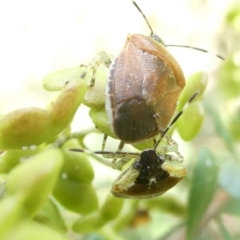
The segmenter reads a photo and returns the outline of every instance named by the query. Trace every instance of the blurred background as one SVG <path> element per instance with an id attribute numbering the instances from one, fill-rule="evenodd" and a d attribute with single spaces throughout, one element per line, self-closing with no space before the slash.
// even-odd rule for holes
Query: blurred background
<path id="1" fill-rule="evenodd" d="M 51 72 L 84 64 L 88 64 L 98 51 L 104 50 L 111 56 L 117 56 L 123 46 L 128 33 L 138 33 L 149 35 L 150 31 L 141 15 L 129 0 L 114 1 L 106 0 L 96 1 L 92 0 L 48 1 L 0 1 L 0 27 L 1 31 L 0 46 L 0 115 L 6 114 L 14 109 L 33 106 L 44 108 L 53 97 L 54 93 L 45 91 L 41 86 L 43 78 Z M 239 73 L 236 67 L 240 65 L 239 50 L 240 28 L 238 11 L 240 4 L 237 0 L 170 0 L 166 1 L 142 0 L 136 0 L 137 3 L 148 19 L 155 33 L 161 37 L 166 44 L 188 45 L 208 50 L 212 55 L 188 49 L 168 48 L 182 67 L 186 78 L 196 71 L 204 71 L 209 75 L 209 81 L 205 98 L 206 118 L 202 130 L 197 138 L 189 143 L 183 142 L 178 135 L 174 136 L 178 143 L 186 159 L 186 164 L 193 170 L 196 158 L 203 159 L 207 155 L 210 159 L 212 153 L 217 155 L 217 165 L 226 160 L 233 160 L 233 152 L 238 153 L 240 136 L 239 129 L 240 120 L 239 111 Z M 146 234 L 152 239 L 171 239 L 159 237 L 173 228 L 179 221 L 179 216 L 185 211 L 186 203 L 189 193 L 189 185 L 194 176 L 190 170 L 188 179 L 179 188 L 170 190 L 170 196 L 184 204 L 181 211 L 181 204 L 177 207 L 178 211 L 173 217 L 159 211 L 151 213 L 152 224 L 135 229 L 134 233 L 128 230 L 123 233 L 125 237 L 129 236 L 133 239 L 146 239 Z M 234 237 L 228 238 L 223 234 L 219 234 L 219 230 L 214 223 L 211 229 L 197 239 L 222 239 L 240 239 L 240 226 L 239 219 L 231 216 L 223 213 L 223 221 Z M 94 186 L 102 186 L 107 182 L 101 173 L 104 169 L 104 176 L 108 175 L 107 185 L 120 173 L 94 162 L 95 172 Z M 88 116 L 87 107 L 81 106 L 72 124 L 73 130 L 77 131 L 95 127 Z M 229 185 L 233 184 L 233 196 L 240 198 L 235 189 L 240 189 L 239 180 L 235 182 L 230 181 Z M 210 148 L 210 152 L 198 156 L 198 151 L 205 146 Z M 227 59 L 225 63 L 213 55 L 218 54 Z M 102 136 L 99 136 L 95 148 L 100 148 Z M 207 176 L 203 172 L 196 181 L 200 181 Z M 142 215 L 149 221 L 149 213 L 143 211 Z M 177 235 L 173 239 L 184 239 L 183 235 Z M 148 205 L 158 209 L 154 201 Z M 109 186 L 102 191 L 106 194 L 109 190 Z M 162 199 L 163 205 L 168 201 L 168 194 L 166 200 Z M 101 239 L 94 236 L 85 239 Z M 233 201 L 239 205 L 239 200 Z M 237 211 L 233 206 L 232 212 Z M 226 188 L 226 181 L 222 184 Z M 197 201 L 193 198 L 189 202 Z M 202 188 L 208 187 L 204 184 Z"/>
<path id="2" fill-rule="evenodd" d="M 79 0 L 63 1 L 31 1 L 25 0 L 19 1 L 0 2 L 0 26 L 1 30 L 0 49 L 1 77 L 0 100 L 1 114 L 16 108 L 35 105 L 40 106 L 46 104 L 46 92 L 41 89 L 41 81 L 48 73 L 57 70 L 77 66 L 83 63 L 87 64 L 99 50 L 104 50 L 113 56 L 117 56 L 123 45 L 128 33 L 139 33 L 147 35 L 150 33 L 145 21 L 130 0 L 115 1 L 105 0 L 97 1 L 91 0 L 85 1 Z M 166 1 L 157 1 L 151 0 L 147 1 L 139 0 L 138 4 L 145 14 L 155 32 L 163 39 L 166 44 L 181 44 L 195 46 L 226 56 L 229 52 L 229 45 L 230 39 L 224 33 L 225 27 L 224 23 L 226 13 L 235 2 L 227 0 L 219 1 L 215 0 L 207 1 L 176 1 L 172 0 Z M 219 66 L 222 62 L 208 54 L 186 49 L 168 48 L 173 52 L 183 69 L 186 76 L 197 70 L 203 70 L 209 73 Z"/>

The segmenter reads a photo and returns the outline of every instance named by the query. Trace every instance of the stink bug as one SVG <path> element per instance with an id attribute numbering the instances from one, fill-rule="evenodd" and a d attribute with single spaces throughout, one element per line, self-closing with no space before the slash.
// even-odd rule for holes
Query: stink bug
<path id="1" fill-rule="evenodd" d="M 128 168 L 114 181 L 111 192 L 112 192 L 114 196 L 124 198 L 138 198 L 136 199 L 154 197 L 162 194 L 177 184 L 180 180 L 186 176 L 186 169 L 183 167 L 166 161 L 166 155 L 158 155 L 154 149 L 147 149 L 142 152 L 132 165 Z"/>
<path id="2" fill-rule="evenodd" d="M 186 176 L 186 170 L 183 166 L 179 166 L 178 163 L 182 163 L 184 159 L 178 151 L 176 143 L 168 136 L 165 136 L 170 128 L 181 115 L 183 111 L 180 111 L 171 122 L 169 126 L 165 129 L 157 143 L 155 145 L 153 149 L 147 149 L 141 152 L 122 152 L 92 151 L 81 149 L 70 149 L 71 151 L 82 152 L 93 154 L 98 154 L 107 155 L 113 158 L 120 158 L 120 161 L 115 163 L 115 168 L 120 168 L 134 157 L 135 159 L 131 166 L 122 172 L 114 182 L 111 191 L 114 196 L 124 198 L 138 199 L 155 197 L 164 193 L 170 189 Z M 167 142 L 167 146 L 161 146 L 161 148 L 157 148 L 164 137 Z M 189 100 L 192 101 L 198 95 L 196 94 Z M 174 154 L 170 154 L 169 152 L 174 152 Z"/>
<path id="3" fill-rule="evenodd" d="M 121 151 L 125 143 L 133 143 L 148 139 L 159 134 L 161 135 L 170 122 L 174 114 L 179 96 L 185 85 L 185 79 L 180 66 L 173 56 L 169 53 L 161 39 L 154 33 L 145 16 L 135 2 L 133 3 L 143 16 L 151 31 L 150 37 L 138 34 L 129 34 L 122 50 L 118 57 L 111 63 L 111 61 L 105 52 L 100 52 L 93 60 L 82 74 L 80 78 L 84 78 L 89 70 L 92 70 L 91 86 L 94 85 L 96 70 L 101 63 L 110 68 L 106 84 L 105 92 L 106 100 L 105 107 L 108 117 L 108 121 L 114 134 L 121 140 L 118 151 Z M 104 150 L 105 140 L 102 146 L 102 150 Z"/>
<path id="4" fill-rule="evenodd" d="M 108 117 L 107 121 L 116 137 L 121 140 L 117 152 L 121 151 L 125 143 L 136 143 L 153 138 L 158 134 L 161 136 L 173 117 L 179 96 L 185 85 L 185 79 L 181 68 L 176 60 L 167 50 L 163 42 L 153 31 L 145 16 L 136 3 L 132 0 L 133 3 L 143 16 L 151 31 L 150 37 L 138 34 L 129 34 L 122 50 L 118 57 L 112 62 L 105 52 L 98 53 L 82 74 L 81 78 L 85 77 L 88 71 L 92 71 L 91 83 L 90 87 L 94 86 L 97 68 L 102 64 L 110 68 L 105 90 L 105 107 Z M 118 168 L 116 154 L 112 162 L 112 168 Z M 107 135 L 105 135 L 102 145 L 102 151 L 104 151 Z M 111 155 L 104 154 L 104 157 L 111 157 Z M 96 123 L 97 127 L 101 130 L 101 127 Z M 174 149 L 178 155 L 177 148 Z"/>
<path id="5" fill-rule="evenodd" d="M 93 154 L 110 154 L 115 157 L 119 158 L 123 157 L 125 160 L 119 163 L 126 163 L 126 159 L 129 160 L 135 157 L 135 159 L 131 166 L 122 172 L 113 183 L 111 191 L 113 195 L 117 197 L 124 198 L 138 199 L 155 197 L 164 193 L 170 189 L 186 176 L 186 170 L 183 166 L 179 166 L 177 162 L 182 162 L 183 158 L 179 156 L 175 156 L 170 154 L 156 152 L 156 149 L 147 149 L 139 153 L 135 152 L 114 152 L 98 151 L 92 152 L 88 150 L 80 149 L 70 149 L 71 151 L 82 152 Z M 166 150 L 168 147 L 166 145 Z"/>
<path id="6" fill-rule="evenodd" d="M 106 87 L 106 109 L 108 114 L 108 118 L 114 133 L 125 143 L 132 143 L 140 141 L 156 135 L 167 127 L 175 111 L 178 98 L 185 84 L 185 79 L 180 66 L 173 56 L 169 53 L 160 37 L 154 34 L 152 29 L 145 16 L 136 3 L 132 1 L 146 21 L 151 31 L 150 37 L 138 34 L 129 34 L 121 52 L 114 62 L 110 65 L 110 71 Z"/>
<path id="7" fill-rule="evenodd" d="M 126 159 L 131 160 L 129 159 L 135 158 L 135 159 L 131 166 L 122 172 L 113 183 L 111 191 L 113 195 L 117 197 L 124 198 L 138 199 L 155 197 L 164 193 L 170 189 L 186 176 L 186 169 L 182 166 L 178 165 L 177 161 L 182 163 L 183 159 L 180 155 L 176 156 L 166 153 L 162 153 L 156 152 L 156 148 L 152 149 L 146 149 L 140 153 L 136 152 L 114 152 L 98 151 L 92 152 L 88 150 L 80 149 L 69 149 L 72 151 L 80 152 L 84 152 L 92 154 L 110 154 L 118 158 L 124 158 L 124 161 L 118 161 L 121 163 L 126 163 Z M 168 149 L 169 145 L 164 148 Z"/>
<path id="8" fill-rule="evenodd" d="M 129 34 L 123 50 L 115 61 L 111 64 L 106 90 L 106 109 L 108 114 L 108 118 L 114 132 L 124 143 L 133 143 L 154 136 L 165 129 L 171 120 L 176 108 L 176 104 L 180 93 L 185 85 L 185 80 L 181 69 L 176 60 L 170 54 L 163 45 L 149 37 L 137 34 Z"/>

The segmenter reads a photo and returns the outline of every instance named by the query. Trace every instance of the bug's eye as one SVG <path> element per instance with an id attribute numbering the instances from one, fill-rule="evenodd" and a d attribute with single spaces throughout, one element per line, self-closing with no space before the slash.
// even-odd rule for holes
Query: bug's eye
<path id="1" fill-rule="evenodd" d="M 159 163 L 162 164 L 163 164 L 165 160 L 164 157 L 165 156 L 160 155 L 158 156 L 159 160 Z"/>
<path id="2" fill-rule="evenodd" d="M 154 34 L 150 36 L 151 38 L 159 43 L 164 46 L 165 46 L 165 43 L 163 41 L 158 35 Z"/>
<path id="3" fill-rule="evenodd" d="M 133 168 L 137 170 L 140 170 L 142 166 L 142 163 L 141 165 L 139 161 L 135 161 L 133 165 Z"/>

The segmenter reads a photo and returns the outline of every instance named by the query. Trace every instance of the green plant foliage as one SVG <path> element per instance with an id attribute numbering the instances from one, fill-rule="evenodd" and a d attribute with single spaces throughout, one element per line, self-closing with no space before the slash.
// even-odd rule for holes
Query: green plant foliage
<path id="1" fill-rule="evenodd" d="M 108 220 L 112 220 L 116 218 L 119 214 L 122 208 L 124 201 L 123 199 L 117 198 L 112 195 L 112 194 L 109 194 L 106 199 L 104 203 L 104 204 L 100 210 L 100 213 L 104 218 Z"/>
<path id="2" fill-rule="evenodd" d="M 13 149 L 38 145 L 54 137 L 66 128 L 71 121 L 77 109 L 82 101 L 86 91 L 86 86 L 85 82 L 77 80 L 73 80 L 67 84 L 55 102 L 51 104 L 50 108 L 46 110 L 33 107 L 34 108 L 29 108 L 16 110 L 4 116 L 0 120 L 0 149 L 4 150 L 9 149 Z"/>
<path id="3" fill-rule="evenodd" d="M 22 200 L 20 196 L 11 196 L 13 197 L 8 197 L 1 199 L 0 210 L 1 211 L 0 220 L 1 225 L 0 226 L 0 237 L 2 240 L 2 237 L 12 230 L 15 226 L 23 221 L 22 218 Z"/>
<path id="4" fill-rule="evenodd" d="M 49 226 L 49 227 L 57 230 L 62 232 L 66 232 L 67 230 L 66 224 L 65 223 L 62 217 L 56 204 L 53 199 L 48 198 L 48 199 L 37 213 L 34 218 L 35 221 L 44 225 Z"/>
<path id="5" fill-rule="evenodd" d="M 95 70 L 89 65 L 61 70 L 47 75 L 43 81 L 43 88 L 48 91 L 59 91 L 58 96 L 43 109 L 34 107 L 18 109 L 0 117 L 0 240 L 36 240 L 40 239 L 57 240 L 90 240 L 94 239 L 109 240 L 143 240 L 147 238 L 153 240 L 171 240 L 240 239 L 240 199 L 240 160 L 239 156 L 240 122 L 239 97 L 240 93 L 239 76 L 239 38 L 238 36 L 236 50 L 223 62 L 223 66 L 217 71 L 219 75 L 214 77 L 203 72 L 198 72 L 186 79 L 186 85 L 180 96 L 176 112 L 184 111 L 167 134 L 171 135 L 176 129 L 180 139 L 177 144 L 170 143 L 165 137 L 156 150 L 162 150 L 164 146 L 170 153 L 177 148 L 185 159 L 185 163 L 173 163 L 185 166 L 188 174 L 181 182 L 168 192 L 156 198 L 128 200 L 114 197 L 110 192 L 114 174 L 121 174 L 116 170 L 111 169 L 111 159 L 105 159 L 99 154 L 92 153 L 101 149 L 101 144 L 96 136 L 105 134 L 109 136 L 106 149 L 116 151 L 115 144 L 118 139 L 112 132 L 105 109 L 105 82 L 109 69 L 100 64 Z M 98 130 L 86 130 L 74 133 L 70 125 L 82 103 L 89 108 L 89 117 Z M 238 6 L 228 13 L 226 22 L 232 31 L 239 31 L 240 10 Z M 126 147 L 126 152 L 139 151 L 153 147 L 154 138 Z M 78 120 L 79 126 L 83 126 L 86 115 L 82 114 Z M 93 86 L 89 87 L 93 73 L 97 75 Z M 82 149 L 78 152 L 69 151 L 73 148 Z M 88 70 L 84 78 L 80 78 L 86 69 Z M 98 145 L 100 149 L 93 149 Z"/>
<path id="6" fill-rule="evenodd" d="M 89 112 L 89 114 L 93 122 L 101 132 L 110 136 L 114 138 L 117 138 L 115 134 L 112 131 L 108 122 L 107 118 L 107 114 L 105 110 L 106 109 L 91 109 Z"/>
<path id="7" fill-rule="evenodd" d="M 175 125 L 182 139 L 186 141 L 192 140 L 199 132 L 202 126 L 204 120 L 205 114 L 202 102 L 203 95 L 207 85 L 207 74 L 202 72 L 198 72 L 189 77 L 187 84 L 179 98 L 179 103 L 176 109 L 179 111 L 183 109 L 184 105 L 196 94 L 196 96 L 188 107 L 183 113 L 180 119 L 176 123 Z"/>
<path id="8" fill-rule="evenodd" d="M 194 94 L 197 94 L 195 100 L 201 100 L 203 96 L 205 90 L 207 86 L 208 81 L 208 77 L 206 73 L 202 72 L 198 72 L 194 74 L 187 79 L 187 83 L 182 92 L 179 98 L 179 104 L 178 102 L 177 110 L 181 110 L 184 106 Z"/>
<path id="9" fill-rule="evenodd" d="M 84 233 L 89 233 L 97 231 L 105 225 L 106 221 L 104 217 L 98 212 L 96 212 L 92 214 L 79 219 L 74 223 L 73 228 L 73 229 L 75 232 L 83 234 Z"/>
<path id="10" fill-rule="evenodd" d="M 181 117 L 177 123 L 176 122 L 176 126 L 180 135 L 183 140 L 188 141 L 193 139 L 199 132 L 202 126 L 204 120 L 205 112 L 204 114 L 204 109 L 202 103 L 199 101 L 195 101 L 190 104 L 190 105 L 183 113 Z"/>
<path id="11" fill-rule="evenodd" d="M 29 217 L 35 214 L 38 209 L 42 206 L 47 199 L 47 197 L 53 188 L 56 183 L 59 173 L 63 163 L 63 156 L 60 150 L 52 148 L 41 153 L 37 155 L 13 169 L 9 175 L 7 182 L 7 195 L 11 196 L 15 195 L 21 197 L 24 208 L 23 211 L 23 215 Z"/>
<path id="12" fill-rule="evenodd" d="M 26 222 L 15 226 L 17 227 L 3 238 L 1 239 L 6 240 L 10 239 L 13 240 L 31 240 L 33 239 L 33 235 L 35 240 L 51 239 L 58 240 L 67 240 L 68 238 L 62 234 L 52 229 L 36 223 L 32 223 Z"/>
<path id="13" fill-rule="evenodd" d="M 236 198 L 240 199 L 240 190 L 239 192 L 240 186 L 240 181 L 239 177 L 240 173 L 240 163 L 238 162 L 229 162 L 225 164 L 224 164 L 220 170 L 219 177 L 219 183 L 225 190 L 227 192 L 233 196 L 235 198 Z"/>
<path id="14" fill-rule="evenodd" d="M 10 150 L 1 155 L 0 156 L 0 169 L 1 173 L 6 173 L 10 172 L 10 170 L 20 163 L 28 158 L 30 158 L 29 157 L 41 152 L 44 148 L 45 147 L 44 144 L 42 145 L 32 147 L 34 148 L 29 148 L 18 150 Z"/>
<path id="15" fill-rule="evenodd" d="M 192 174 L 193 174 L 191 185 L 188 202 L 188 206 L 187 229 L 187 239 L 189 240 L 194 239 L 194 236 L 200 221 L 203 215 L 207 208 L 210 203 L 217 186 L 217 179 L 218 169 L 215 158 L 208 149 L 202 149 L 198 156 L 197 162 Z"/>

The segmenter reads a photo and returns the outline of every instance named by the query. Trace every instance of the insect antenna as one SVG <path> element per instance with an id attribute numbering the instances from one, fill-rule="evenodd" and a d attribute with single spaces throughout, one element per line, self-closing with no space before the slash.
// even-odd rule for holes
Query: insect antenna
<path id="1" fill-rule="evenodd" d="M 201 48 L 189 46 L 187 45 L 180 45 L 168 44 L 164 46 L 167 47 L 174 47 L 187 48 L 203 52 L 208 53 L 222 60 L 225 60 L 221 55 L 209 52 L 210 51 Z"/>
<path id="2" fill-rule="evenodd" d="M 156 35 L 155 35 L 151 26 L 145 15 L 137 4 L 134 0 L 132 0 L 132 2 L 134 5 L 138 10 L 141 14 L 145 20 L 149 28 L 151 33 L 150 36 L 154 38 L 153 39 L 161 43 L 166 47 L 174 47 L 187 48 L 192 49 L 203 52 L 208 53 L 215 56 L 216 57 L 222 60 L 225 60 L 221 55 L 212 53 L 204 49 L 198 48 L 199 47 L 194 47 L 186 45 L 168 44 L 167 45 L 163 43 L 162 39 L 160 38 Z"/>
<path id="3" fill-rule="evenodd" d="M 151 33 L 150 34 L 152 37 L 154 34 L 153 30 L 147 19 L 145 15 L 137 4 L 134 0 L 132 0 L 132 2 L 134 5 L 138 10 L 141 14 L 145 20 L 149 28 Z"/>

